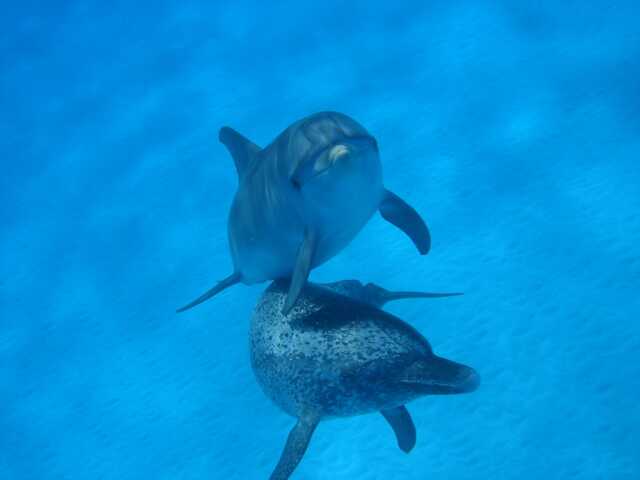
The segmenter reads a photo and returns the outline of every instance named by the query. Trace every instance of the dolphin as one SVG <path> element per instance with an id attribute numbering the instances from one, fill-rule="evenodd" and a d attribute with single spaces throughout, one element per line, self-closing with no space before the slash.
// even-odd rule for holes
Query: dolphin
<path id="1" fill-rule="evenodd" d="M 201 303 L 235 283 L 253 284 L 281 278 L 292 278 L 283 311 L 287 313 L 291 309 L 311 270 L 327 261 L 348 245 L 376 211 L 408 235 L 422 255 L 428 253 L 431 243 L 429 230 L 419 214 L 399 197 L 383 187 L 381 165 L 377 142 L 363 127 L 352 118 L 338 112 L 320 112 L 297 121 L 285 130 L 266 148 L 261 148 L 229 127 L 222 127 L 218 138 L 226 146 L 234 160 L 239 179 L 239 185 L 229 212 L 228 225 L 228 238 L 234 269 L 232 273 L 198 298 L 178 310 L 183 311 Z"/>
<path id="2" fill-rule="evenodd" d="M 324 286 L 308 282 L 301 291 L 299 300 L 288 315 L 281 313 L 289 288 L 287 280 L 277 280 L 271 284 L 261 297 L 254 312 L 250 329 L 250 352 L 252 369 L 263 392 L 282 410 L 298 420 L 290 433 L 280 459 L 271 476 L 271 480 L 287 480 L 303 457 L 314 431 L 321 420 L 379 412 L 391 426 L 400 449 L 409 453 L 416 443 L 416 430 L 405 403 L 426 395 L 461 394 L 475 390 L 481 380 L 474 369 L 436 355 L 428 342 L 419 332 L 403 321 L 377 307 L 390 300 L 436 295 L 416 292 L 390 292 L 377 286 L 368 289 L 354 281 L 338 282 Z"/>

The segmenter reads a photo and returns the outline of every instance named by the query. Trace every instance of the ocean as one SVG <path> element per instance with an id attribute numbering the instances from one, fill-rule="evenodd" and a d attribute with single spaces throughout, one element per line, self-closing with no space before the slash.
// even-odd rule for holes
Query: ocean
<path id="1" fill-rule="evenodd" d="M 416 447 L 408 456 L 397 448 L 393 434 L 379 414 L 322 422 L 292 480 L 640 479 L 640 86 L 640 4 L 634 1 L 340 2 L 115 1 L 3 2 L 0 41 L 0 480 L 268 479 L 294 421 L 271 403 L 257 385 L 249 363 L 248 332 L 253 307 L 267 284 L 233 287 L 185 314 L 174 311 L 232 271 L 227 239 L 227 216 L 238 182 L 232 160 L 216 135 L 227 124 L 263 147 L 293 122 L 316 111 L 335 110 L 356 118 L 378 139 L 386 186 L 406 199 L 428 222 L 433 239 L 432 252 L 423 257 L 401 232 L 376 214 L 346 249 L 310 274 L 314 282 L 356 279 L 397 290 L 463 291 L 464 297 L 396 302 L 387 308 L 426 336 L 436 353 L 474 367 L 483 378 L 479 390 L 467 395 L 424 397 L 408 405 L 419 433 Z"/>

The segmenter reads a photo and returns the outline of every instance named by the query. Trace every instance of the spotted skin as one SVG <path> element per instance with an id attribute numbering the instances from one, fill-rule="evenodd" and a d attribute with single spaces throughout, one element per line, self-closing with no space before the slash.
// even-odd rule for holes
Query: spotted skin
<path id="1" fill-rule="evenodd" d="M 259 301 L 254 312 L 250 332 L 251 364 L 258 382 L 265 393 L 279 408 L 300 420 L 292 432 L 276 472 L 282 472 L 281 465 L 297 465 L 301 458 L 300 445 L 304 442 L 305 450 L 316 423 L 327 418 L 344 417 L 381 411 L 396 433 L 399 447 L 408 453 L 415 443 L 415 428 L 403 404 L 424 395 L 462 393 L 474 390 L 478 384 L 478 375 L 469 367 L 435 356 L 428 342 L 418 331 L 398 318 L 378 308 L 376 299 L 366 302 L 366 286 L 356 283 L 339 283 L 326 286 L 307 283 L 295 305 L 288 315 L 282 314 L 282 306 L 286 299 L 289 282 L 281 279 L 271 284 Z M 303 428 L 302 419 L 314 427 Z M 271 477 L 286 479 L 293 469 L 288 474 Z M 348 292 L 349 297 L 336 292 Z"/>

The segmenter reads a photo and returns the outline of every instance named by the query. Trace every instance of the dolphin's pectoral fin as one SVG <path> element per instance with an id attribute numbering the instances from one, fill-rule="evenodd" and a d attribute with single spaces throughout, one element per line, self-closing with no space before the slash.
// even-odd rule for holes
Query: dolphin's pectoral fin
<path id="1" fill-rule="evenodd" d="M 241 280 L 241 276 L 239 272 L 235 272 L 219 282 L 212 288 L 193 301 L 177 310 L 178 313 L 185 311 L 207 300 L 223 290 L 237 283 Z"/>
<path id="2" fill-rule="evenodd" d="M 247 169 L 250 162 L 261 149 L 255 144 L 236 131 L 229 127 L 222 127 L 219 132 L 219 139 L 228 149 L 233 159 L 239 176 L 241 176 Z"/>
<path id="3" fill-rule="evenodd" d="M 287 480 L 300 462 L 305 453 L 313 433 L 319 422 L 319 418 L 315 417 L 300 418 L 289 434 L 286 444 L 279 461 L 275 469 L 270 477 L 270 480 Z"/>
<path id="4" fill-rule="evenodd" d="M 416 431 L 415 426 L 409 413 L 405 406 L 401 404 L 401 406 L 389 409 L 381 410 L 381 413 L 390 425 L 392 428 L 396 436 L 398 445 L 400 449 L 407 453 L 411 451 L 415 445 L 416 441 Z"/>
<path id="5" fill-rule="evenodd" d="M 435 292 L 394 291 L 390 291 L 373 283 L 369 283 L 364 287 L 367 292 L 367 298 L 370 303 L 377 307 L 381 307 L 388 302 L 396 300 L 411 298 L 438 298 L 464 295 L 460 292 L 447 292 L 443 293 Z"/>
<path id="6" fill-rule="evenodd" d="M 414 209 L 398 196 L 388 190 L 385 190 L 385 195 L 379 207 L 379 210 L 383 218 L 402 230 L 406 234 L 410 237 L 422 255 L 427 254 L 430 249 L 431 243 L 431 237 L 427 226 L 424 221 Z"/>
<path id="7" fill-rule="evenodd" d="M 307 279 L 310 272 L 316 247 L 317 239 L 316 234 L 308 230 L 305 233 L 305 237 L 298 251 L 297 258 L 287 296 L 282 312 L 284 315 L 288 314 L 294 305 Z"/>

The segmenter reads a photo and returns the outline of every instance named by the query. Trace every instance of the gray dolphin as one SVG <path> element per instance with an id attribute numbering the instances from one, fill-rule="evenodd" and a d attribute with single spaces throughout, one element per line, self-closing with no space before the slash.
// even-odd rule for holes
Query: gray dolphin
<path id="1" fill-rule="evenodd" d="M 281 409 L 299 420 L 290 432 L 280 460 L 271 476 L 271 480 L 287 480 L 302 459 L 315 428 L 321 420 L 377 412 L 381 413 L 394 431 L 399 448 L 408 453 L 414 447 L 416 439 L 415 427 L 405 404 L 412 400 L 425 395 L 466 393 L 475 390 L 479 384 L 479 375 L 471 368 L 435 355 L 426 339 L 416 330 L 398 318 L 378 308 L 388 300 L 433 295 L 414 292 L 393 293 L 376 286 L 368 289 L 357 282 L 349 281 L 322 286 L 308 282 L 302 290 L 298 301 L 289 315 L 283 315 L 281 309 L 285 302 L 289 286 L 285 279 L 271 283 L 257 304 L 250 329 L 250 352 L 253 371 L 264 393 Z M 352 298 L 335 292 L 347 292 Z"/>
<path id="2" fill-rule="evenodd" d="M 333 112 L 321 112 L 299 120 L 285 130 L 266 148 L 262 149 L 229 127 L 220 129 L 219 138 L 233 157 L 239 178 L 239 186 L 230 210 L 228 222 L 228 238 L 234 266 L 234 272 L 195 300 L 178 310 L 184 311 L 210 298 L 226 288 L 237 283 L 251 284 L 282 278 L 292 278 L 284 312 L 291 309 L 311 270 L 334 256 L 352 240 L 377 209 L 385 219 L 404 231 L 413 241 L 421 254 L 429 252 L 431 242 L 428 228 L 417 212 L 396 195 L 383 187 L 381 164 L 376 140 L 357 122 L 344 114 Z"/>

